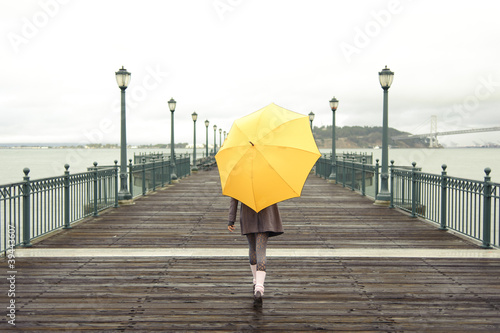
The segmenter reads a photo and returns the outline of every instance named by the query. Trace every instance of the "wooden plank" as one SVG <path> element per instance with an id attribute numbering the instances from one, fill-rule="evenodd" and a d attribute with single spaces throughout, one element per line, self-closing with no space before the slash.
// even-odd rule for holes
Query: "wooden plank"
<path id="1" fill-rule="evenodd" d="M 22 258 L 18 263 L 21 268 L 17 283 L 18 329 L 76 330 L 80 329 L 115 330 L 197 330 L 236 331 L 251 327 L 266 330 L 290 330 L 403 331 L 407 330 L 432 331 L 475 331 L 500 329 L 500 260 L 392 258 L 378 258 L 375 266 L 372 258 L 273 258 L 269 264 L 264 305 L 261 310 L 253 308 L 249 267 L 245 259 L 229 258 L 94 258 L 87 260 L 68 258 L 40 258 L 36 260 Z M 482 278 L 478 280 L 471 278 L 471 272 Z M 462 278 L 464 272 L 468 277 Z"/>

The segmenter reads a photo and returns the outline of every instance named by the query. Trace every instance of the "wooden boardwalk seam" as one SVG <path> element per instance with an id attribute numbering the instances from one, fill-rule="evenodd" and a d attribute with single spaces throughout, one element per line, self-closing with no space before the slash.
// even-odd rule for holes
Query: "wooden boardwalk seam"
<path id="1" fill-rule="evenodd" d="M 301 251 L 366 251 L 366 257 L 269 256 L 263 308 L 253 308 L 251 274 L 246 257 L 230 257 L 231 249 L 240 253 L 246 249 L 246 239 L 237 233 L 231 234 L 226 231 L 229 198 L 221 196 L 217 170 L 199 172 L 153 194 L 135 200 L 134 204 L 110 210 L 34 243 L 33 250 L 79 251 L 85 249 L 103 252 L 126 249 L 126 255 L 32 257 L 24 256 L 16 259 L 16 331 L 89 331 L 234 332 L 353 331 L 372 332 L 447 332 L 500 331 L 500 258 L 409 256 L 394 257 L 369 255 L 370 250 L 390 251 L 480 251 L 479 245 L 396 210 L 375 206 L 370 199 L 311 175 L 304 188 L 302 196 L 279 204 L 285 228 L 285 235 L 269 239 L 269 252 L 285 249 Z M 139 256 L 143 249 L 187 249 L 228 250 L 228 257 Z M 4 315 L 0 327 L 1 331 L 13 331 Z M 8 304 L 7 294 L 0 295 L 0 304 Z M 7 264 L 4 257 L 2 263 L 7 271 Z"/>

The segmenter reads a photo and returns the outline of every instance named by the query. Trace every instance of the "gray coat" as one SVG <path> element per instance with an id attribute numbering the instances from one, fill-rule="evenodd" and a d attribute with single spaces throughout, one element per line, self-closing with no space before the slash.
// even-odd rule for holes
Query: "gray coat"
<path id="1" fill-rule="evenodd" d="M 240 217 L 241 234 L 244 235 L 251 233 L 257 233 L 268 232 L 270 237 L 279 235 L 284 232 L 282 222 L 277 204 L 274 204 L 265 208 L 257 213 L 252 209 L 241 202 Z M 231 198 L 229 212 L 229 224 L 234 224 L 236 217 L 238 205 L 238 200 Z"/>

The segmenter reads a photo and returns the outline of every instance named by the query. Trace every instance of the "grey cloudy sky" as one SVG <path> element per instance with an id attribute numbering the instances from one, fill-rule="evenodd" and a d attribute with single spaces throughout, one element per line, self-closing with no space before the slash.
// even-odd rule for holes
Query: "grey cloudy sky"
<path id="1" fill-rule="evenodd" d="M 377 74 L 386 65 L 395 72 L 394 82 L 389 91 L 389 126 L 414 133 L 429 133 L 431 115 L 437 115 L 439 131 L 500 126 L 500 63 L 499 22 L 500 2 L 495 0 L 456 1 L 398 0 L 363 1 L 331 0 L 195 0 L 191 1 L 129 0 L 23 0 L 0 2 L 0 44 L 2 59 L 0 63 L 0 143 L 34 142 L 119 143 L 119 91 L 114 74 L 122 65 L 133 74 L 127 93 L 127 136 L 129 144 L 170 143 L 170 114 L 166 103 L 172 96 L 177 102 L 175 117 L 175 142 L 192 142 L 193 132 L 192 111 L 198 112 L 197 133 L 199 143 L 205 143 L 205 118 L 210 121 L 210 142 L 213 137 L 213 124 L 227 131 L 235 119 L 273 103 L 303 114 L 316 113 L 314 126 L 331 125 L 331 113 L 328 102 L 334 95 L 340 102 L 337 114 L 337 126 L 382 126 L 382 93 Z M 449 145 L 500 142 L 500 132 L 440 137 L 440 141 Z"/>

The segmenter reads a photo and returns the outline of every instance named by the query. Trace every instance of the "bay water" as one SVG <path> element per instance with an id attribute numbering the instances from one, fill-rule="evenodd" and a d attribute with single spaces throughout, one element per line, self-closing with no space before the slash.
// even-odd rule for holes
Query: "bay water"
<path id="1" fill-rule="evenodd" d="M 120 161 L 120 149 L 75 149 L 67 148 L 63 149 L 49 148 L 45 149 L 23 148 L 5 148 L 0 150 L 0 185 L 21 182 L 24 176 L 23 169 L 27 167 L 30 171 L 29 175 L 31 179 L 37 179 L 64 175 L 64 165 L 69 164 L 71 173 L 84 172 L 96 162 L 99 166 L 114 165 L 115 160 Z M 449 176 L 479 180 L 483 180 L 485 175 L 484 170 L 487 166 L 492 170 L 490 175 L 493 182 L 500 183 L 500 148 L 444 148 L 440 149 L 389 149 L 389 161 L 394 160 L 396 166 L 411 166 L 412 162 L 417 162 L 417 167 L 421 167 L 423 172 L 441 174 L 443 164 L 447 164 L 447 172 Z M 382 149 L 337 149 L 337 154 L 345 153 L 358 153 L 373 154 L 373 164 L 377 158 L 381 160 Z M 134 155 L 154 153 L 163 153 L 170 156 L 170 149 L 144 149 L 136 148 L 127 150 L 127 159 L 134 159 Z M 175 154 L 193 153 L 193 149 L 176 149 Z M 202 157 L 205 150 L 197 147 L 197 158 Z M 319 149 L 324 154 L 329 154 L 332 149 Z"/>

